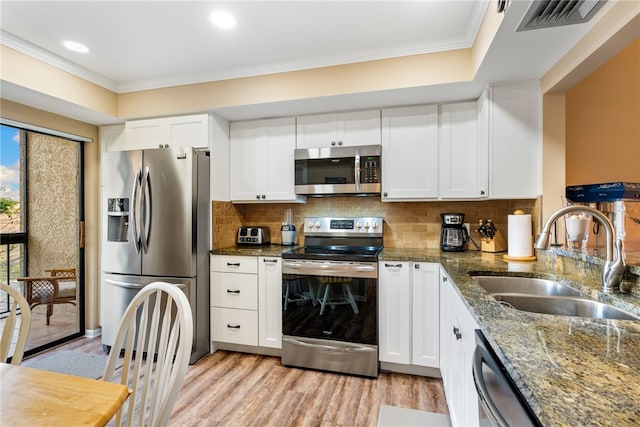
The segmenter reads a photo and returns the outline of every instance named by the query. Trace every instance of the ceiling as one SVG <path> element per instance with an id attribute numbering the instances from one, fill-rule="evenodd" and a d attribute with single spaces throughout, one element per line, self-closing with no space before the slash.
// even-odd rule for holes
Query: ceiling
<path id="1" fill-rule="evenodd" d="M 159 1 L 3 1 L 0 5 L 1 43 L 119 93 L 193 83 L 257 75 L 471 47 L 484 14 L 497 12 L 487 7 L 488 1 L 455 0 L 377 1 Z M 346 96 L 278 104 L 223 109 L 218 112 L 231 120 L 264 116 L 264 109 L 269 108 L 270 115 L 315 112 L 334 108 L 347 109 L 471 98 L 478 95 L 485 83 L 539 78 L 572 46 L 608 8 L 604 6 L 590 23 L 515 33 L 516 29 L 533 0 L 511 0 L 501 27 L 474 81 L 452 85 Z M 2 81 L 3 98 L 40 108 L 52 108 L 71 117 L 101 125 L 114 120 L 15 86 Z M 236 15 L 236 28 L 223 30 L 213 26 L 208 16 L 215 10 L 224 10 Z M 86 54 L 74 53 L 61 46 L 64 39 L 84 43 L 91 50 Z"/>

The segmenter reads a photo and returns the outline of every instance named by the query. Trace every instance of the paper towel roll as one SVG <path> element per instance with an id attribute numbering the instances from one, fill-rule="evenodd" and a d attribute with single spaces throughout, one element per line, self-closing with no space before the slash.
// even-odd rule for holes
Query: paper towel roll
<path id="1" fill-rule="evenodd" d="M 524 214 L 522 215 L 508 215 L 508 257 L 529 257 L 533 255 L 532 229 L 531 214 Z"/>

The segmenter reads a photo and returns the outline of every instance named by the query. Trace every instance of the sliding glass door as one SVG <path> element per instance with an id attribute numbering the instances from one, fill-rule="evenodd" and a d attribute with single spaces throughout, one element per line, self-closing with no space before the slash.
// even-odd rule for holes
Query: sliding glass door
<path id="1" fill-rule="evenodd" d="M 0 231 L 2 235 L 0 258 L 0 280 L 21 290 L 32 306 L 32 323 L 26 350 L 29 354 L 81 335 L 84 330 L 83 270 L 83 143 L 45 134 L 27 131 L 2 125 L 2 153 L 0 163 L 2 174 L 2 192 L 0 198 L 3 210 L 0 214 Z M 0 318 L 8 305 L 5 301 L 0 303 Z"/>

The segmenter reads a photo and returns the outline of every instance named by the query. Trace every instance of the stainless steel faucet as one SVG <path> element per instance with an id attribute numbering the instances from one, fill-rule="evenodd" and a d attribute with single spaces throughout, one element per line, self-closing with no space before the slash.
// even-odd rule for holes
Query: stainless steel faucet
<path id="1" fill-rule="evenodd" d="M 602 274 L 602 291 L 606 293 L 620 293 L 620 284 L 625 270 L 625 264 L 622 255 L 622 242 L 619 238 L 614 241 L 615 230 L 611 222 L 603 213 L 596 209 L 587 206 L 577 205 L 571 205 L 558 210 L 549 217 L 544 225 L 541 233 L 536 239 L 534 246 L 537 249 L 549 249 L 550 245 L 549 233 L 552 225 L 562 216 L 568 213 L 575 212 L 584 212 L 590 214 L 602 224 L 606 234 L 606 258 Z"/>

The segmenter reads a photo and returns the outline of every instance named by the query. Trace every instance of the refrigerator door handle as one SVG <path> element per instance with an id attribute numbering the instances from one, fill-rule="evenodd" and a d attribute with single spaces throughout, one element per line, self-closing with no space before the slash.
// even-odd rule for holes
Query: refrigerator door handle
<path id="1" fill-rule="evenodd" d="M 150 173 L 148 165 L 145 169 L 141 186 L 143 186 L 142 193 L 142 201 L 141 205 L 144 205 L 144 215 L 142 219 L 141 229 L 142 233 L 141 239 L 143 251 L 147 254 L 149 245 L 149 238 L 152 220 L 151 203 L 152 203 L 151 196 Z"/>
<path id="2" fill-rule="evenodd" d="M 132 194 L 131 198 L 132 202 L 132 229 L 133 239 L 137 253 L 140 253 L 140 245 L 141 243 L 139 229 L 139 208 L 138 200 L 140 187 L 141 175 L 141 169 L 137 169 L 133 182 Z"/>
<path id="3" fill-rule="evenodd" d="M 105 282 L 111 285 L 130 289 L 141 289 L 146 285 L 136 283 L 117 281 L 109 279 L 106 279 Z M 180 289 L 184 289 L 187 285 L 183 283 L 170 283 Z"/>
<path id="4" fill-rule="evenodd" d="M 124 288 L 133 289 L 141 289 L 145 286 L 141 284 L 124 282 L 111 280 L 106 278 L 105 282 L 111 285 L 112 285 Z"/>

